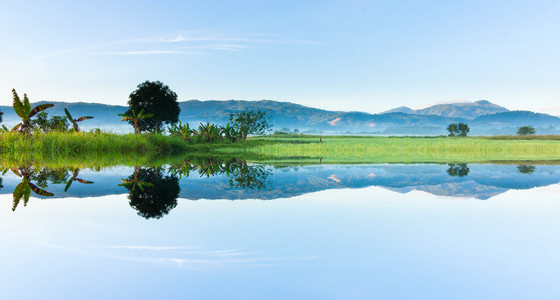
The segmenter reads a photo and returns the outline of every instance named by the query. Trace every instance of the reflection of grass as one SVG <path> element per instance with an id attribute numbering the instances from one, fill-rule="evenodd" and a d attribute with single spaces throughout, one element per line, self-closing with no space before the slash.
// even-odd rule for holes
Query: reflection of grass
<path id="1" fill-rule="evenodd" d="M 416 137 L 364 137 L 328 136 L 322 138 L 323 143 L 319 143 L 318 137 L 272 137 L 262 139 L 269 142 L 258 145 L 248 150 L 254 153 L 281 158 L 297 157 L 322 158 L 323 163 L 345 163 L 367 162 L 371 163 L 412 162 L 442 162 L 446 163 L 459 162 L 514 161 L 525 161 L 538 160 L 543 161 L 560 160 L 560 140 L 542 139 L 525 140 L 478 138 Z"/>

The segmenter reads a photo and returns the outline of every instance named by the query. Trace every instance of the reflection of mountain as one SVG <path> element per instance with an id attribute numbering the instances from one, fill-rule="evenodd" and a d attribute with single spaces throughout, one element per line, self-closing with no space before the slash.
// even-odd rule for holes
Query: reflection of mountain
<path id="1" fill-rule="evenodd" d="M 332 165 L 272 168 L 266 187 L 260 190 L 242 189 L 232 188 L 229 184 L 229 178 L 224 174 L 202 179 L 197 172 L 192 172 L 188 178 L 184 178 L 179 181 L 180 189 L 179 197 L 192 200 L 205 199 L 267 199 L 286 198 L 329 189 L 358 188 L 377 186 L 401 193 L 406 193 L 416 190 L 423 191 L 436 195 L 455 197 L 473 197 L 479 199 L 487 199 L 512 189 L 527 189 L 560 183 L 560 166 L 536 166 L 531 174 L 521 174 L 517 165 L 494 165 L 468 164 L 469 172 L 467 176 L 450 176 L 448 172 L 449 165 L 426 164 L 422 165 L 387 165 Z M 74 185 L 65 193 L 63 184 L 49 184 L 49 191 L 55 194 L 54 197 L 90 197 L 114 194 L 123 194 L 128 192 L 125 188 L 118 186 L 120 179 L 130 176 L 133 172 L 132 168 L 108 169 L 99 173 L 83 172 L 79 175 L 96 183 Z M 6 174 L 3 181 L 4 188 L 0 192 L 4 194 L 11 193 L 20 181 L 17 177 Z"/>

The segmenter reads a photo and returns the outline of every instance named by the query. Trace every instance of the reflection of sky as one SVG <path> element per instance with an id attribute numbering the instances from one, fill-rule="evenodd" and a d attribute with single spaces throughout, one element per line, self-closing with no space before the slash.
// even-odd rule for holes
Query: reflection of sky
<path id="1" fill-rule="evenodd" d="M 160 220 L 144 220 L 129 205 L 125 195 L 75 199 L 40 200 L 32 198 L 26 207 L 20 206 L 15 212 L 11 212 L 11 194 L 0 195 L 0 283 L 0 298 L 82 299 L 161 298 L 230 299 L 265 298 L 287 299 L 468 298 L 555 298 L 560 292 L 556 281 L 560 274 L 560 238 L 556 233 L 560 223 L 558 195 L 560 184 L 542 188 L 506 192 L 488 201 L 442 198 L 416 191 L 400 194 L 380 188 L 329 190 L 277 201 L 181 201 L 171 213 Z"/>

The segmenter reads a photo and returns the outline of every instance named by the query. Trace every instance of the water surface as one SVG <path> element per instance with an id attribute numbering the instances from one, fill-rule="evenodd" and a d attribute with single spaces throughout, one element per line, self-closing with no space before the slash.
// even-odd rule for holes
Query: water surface
<path id="1" fill-rule="evenodd" d="M 201 163 L 159 167 L 117 167 L 99 170 L 81 169 L 47 170 L 29 165 L 3 174 L 0 192 L 0 262 L 2 266 L 0 298 L 81 299 L 163 298 L 224 299 L 333 299 L 412 298 L 497 299 L 557 298 L 560 294 L 557 283 L 560 273 L 560 239 L 557 233 L 560 223 L 560 165 L 424 164 L 329 165 L 278 167 L 235 161 Z M 14 204 L 14 190 L 31 185 L 27 204 L 24 195 Z"/>

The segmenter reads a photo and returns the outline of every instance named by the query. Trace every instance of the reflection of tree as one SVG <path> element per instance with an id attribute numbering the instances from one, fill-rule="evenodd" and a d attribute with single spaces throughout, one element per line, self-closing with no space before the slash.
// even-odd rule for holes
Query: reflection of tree
<path id="1" fill-rule="evenodd" d="M 128 198 L 130 206 L 137 210 L 139 215 L 147 219 L 158 219 L 169 213 L 172 209 L 176 207 L 180 189 L 178 182 L 178 178 L 174 175 L 163 175 L 160 169 L 156 167 L 150 169 L 135 167 L 135 173 L 129 177 L 128 181 L 134 184 L 123 185 L 130 191 Z"/>
<path id="2" fill-rule="evenodd" d="M 449 164 L 449 169 L 448 167 L 447 173 L 451 176 L 463 177 L 468 175 L 470 171 L 470 170 L 467 166 L 467 164 Z"/>
<path id="3" fill-rule="evenodd" d="M 14 190 L 13 195 L 13 200 L 12 211 L 15 211 L 20 201 L 23 199 L 24 206 L 26 206 L 29 200 L 32 191 L 36 194 L 42 196 L 53 196 L 54 194 L 46 191 L 31 182 L 33 180 L 36 178 L 43 178 L 38 176 L 37 172 L 29 166 L 25 166 L 18 168 L 13 168 L 11 169 L 13 173 L 23 180 L 18 184 Z M 43 183 L 46 188 L 46 181 Z"/>
<path id="4" fill-rule="evenodd" d="M 176 174 L 180 177 L 188 177 L 191 171 L 196 170 L 201 177 L 208 177 L 225 174 L 229 180 L 228 185 L 233 188 L 261 190 L 266 188 L 269 184 L 268 177 L 271 173 L 269 169 L 262 165 L 249 165 L 247 161 L 234 158 L 226 161 L 218 158 L 195 158 L 184 160 L 182 164 L 172 165 L 169 170 L 172 174 Z"/>
<path id="5" fill-rule="evenodd" d="M 530 165 L 518 165 L 517 168 L 519 173 L 524 174 L 531 174 L 536 170 L 536 166 Z"/>
<path id="6" fill-rule="evenodd" d="M 72 177 L 66 182 L 66 185 L 64 191 L 67 192 L 71 185 L 74 181 L 78 181 L 79 183 L 86 184 L 93 184 L 93 182 L 78 178 L 79 172 L 79 168 L 75 168 L 77 169 L 74 169 Z"/>
<path id="7" fill-rule="evenodd" d="M 230 165 L 231 167 L 231 172 L 229 176 L 229 183 L 230 187 L 236 188 L 257 190 L 263 190 L 268 186 L 269 182 L 268 177 L 272 172 L 263 165 L 248 165 L 246 161 L 236 161 Z"/>

